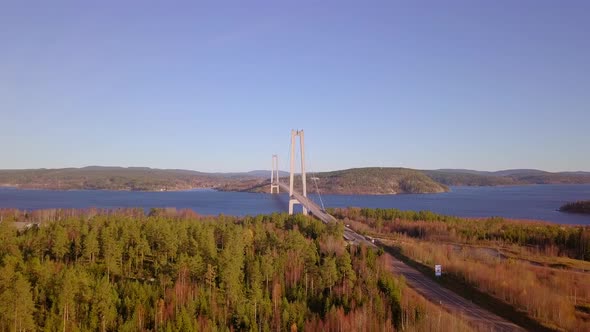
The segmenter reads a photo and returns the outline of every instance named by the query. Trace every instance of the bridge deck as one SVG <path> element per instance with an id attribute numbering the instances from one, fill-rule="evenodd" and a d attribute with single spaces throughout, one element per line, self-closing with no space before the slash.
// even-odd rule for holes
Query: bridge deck
<path id="1" fill-rule="evenodd" d="M 316 203 L 310 199 L 296 192 L 294 192 L 292 197 L 299 201 L 303 206 L 315 216 L 319 219 L 325 223 L 329 223 L 337 220 L 332 216 L 323 210 Z M 285 184 L 279 183 L 280 188 L 285 192 L 289 192 L 289 187 Z"/>
<path id="2" fill-rule="evenodd" d="M 326 224 L 338 221 L 334 217 L 329 214 L 321 209 L 315 202 L 299 193 L 295 192 L 292 197 L 296 199 L 305 207 L 316 217 Z M 364 237 L 353 231 L 347 227 L 345 227 L 344 232 L 344 237 L 347 241 L 351 241 L 355 243 L 360 243 L 364 242 L 367 246 L 375 247 L 375 245 Z M 289 187 L 285 184 L 278 184 L 285 192 L 289 192 Z"/>

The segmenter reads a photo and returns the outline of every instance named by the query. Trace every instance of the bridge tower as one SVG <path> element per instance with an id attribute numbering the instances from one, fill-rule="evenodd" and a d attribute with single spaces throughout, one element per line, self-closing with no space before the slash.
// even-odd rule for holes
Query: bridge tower
<path id="1" fill-rule="evenodd" d="M 270 193 L 273 194 L 275 188 L 277 195 L 279 192 L 279 174 L 278 157 L 275 153 L 272 157 L 271 184 Z"/>
<path id="2" fill-rule="evenodd" d="M 302 191 L 302 195 L 307 198 L 306 185 L 305 158 L 304 149 L 304 130 L 291 130 L 291 140 L 290 163 L 290 183 L 289 190 L 290 188 L 289 197 L 289 215 L 293 215 L 293 204 L 302 204 L 293 196 L 294 188 L 295 157 L 296 136 L 299 136 L 300 153 L 301 161 L 301 169 Z M 307 216 L 307 208 L 303 205 L 303 214 Z"/>

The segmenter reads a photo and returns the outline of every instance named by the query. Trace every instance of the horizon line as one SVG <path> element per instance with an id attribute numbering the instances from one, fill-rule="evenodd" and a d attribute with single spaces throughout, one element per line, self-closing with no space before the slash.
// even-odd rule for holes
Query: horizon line
<path id="1" fill-rule="evenodd" d="M 271 172 L 271 169 L 256 169 L 236 171 L 206 171 L 184 168 L 163 168 L 144 166 L 123 166 L 101 165 L 88 165 L 76 167 L 75 166 L 61 167 L 49 167 L 27 168 L 14 168 L 0 169 L 0 171 L 15 171 L 38 170 L 55 170 L 74 169 L 97 168 L 108 168 L 131 169 L 144 169 L 170 171 L 188 171 L 213 174 L 216 173 L 226 174 L 235 173 L 245 173 L 261 171 L 266 171 Z M 444 171 L 467 172 L 483 172 L 492 173 L 506 171 L 513 171 L 517 170 L 528 171 L 538 171 L 550 173 L 590 173 L 590 171 L 582 170 L 571 170 L 549 171 L 537 168 L 510 168 L 494 170 L 483 170 L 463 168 L 418 168 L 395 166 L 362 166 L 358 167 L 352 167 L 337 169 L 318 171 L 312 173 L 331 172 L 354 169 L 371 168 L 398 168 L 422 171 Z M 280 172 L 291 173 L 287 170 L 278 170 Z"/>

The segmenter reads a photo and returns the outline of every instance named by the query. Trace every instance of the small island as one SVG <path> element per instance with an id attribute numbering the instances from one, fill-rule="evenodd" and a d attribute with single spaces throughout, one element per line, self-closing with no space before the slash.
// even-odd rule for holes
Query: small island
<path id="1" fill-rule="evenodd" d="M 559 211 L 563 212 L 574 213 L 586 214 L 590 214 L 590 200 L 585 200 L 587 201 L 580 201 L 567 203 L 560 207 Z"/>

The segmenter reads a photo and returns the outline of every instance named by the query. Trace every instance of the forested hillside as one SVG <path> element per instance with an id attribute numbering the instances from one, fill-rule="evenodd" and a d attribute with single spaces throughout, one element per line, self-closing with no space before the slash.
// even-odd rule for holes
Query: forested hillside
<path id="1" fill-rule="evenodd" d="M 332 194 L 364 194 L 368 195 L 381 194 L 435 193 L 439 193 L 448 191 L 447 187 L 433 180 L 421 172 L 416 170 L 401 168 L 391 168 L 372 167 L 368 168 L 359 168 L 336 171 L 331 172 L 311 173 L 307 175 L 307 191 L 315 191 L 317 186 L 321 193 Z M 221 190 L 236 191 L 270 192 L 270 180 L 248 180 L 250 181 L 233 182 L 217 188 Z M 299 176 L 296 176 L 295 186 L 297 191 L 301 189 L 301 181 Z M 288 184 L 289 178 L 282 178 L 281 180 Z"/>
<path id="2" fill-rule="evenodd" d="M 352 194 L 389 194 L 412 193 L 437 193 L 444 192 L 448 190 L 445 186 L 434 181 L 420 172 L 415 170 L 403 168 L 390 168 L 372 167 L 370 168 L 358 168 L 339 171 L 320 173 L 316 175 L 318 179 L 317 184 L 323 192 L 334 192 Z"/>
<path id="3" fill-rule="evenodd" d="M 119 190 L 156 191 L 165 190 L 185 190 L 195 188 L 211 188 L 232 180 L 232 178 L 223 176 L 219 174 L 214 174 L 183 170 L 168 170 L 134 167 L 129 168 L 117 167 L 86 167 L 84 168 L 47 169 L 15 170 L 0 170 L 0 185 L 7 186 L 13 186 L 21 188 L 47 189 L 58 190 L 83 189 L 92 190 L 96 189 Z"/>
<path id="4" fill-rule="evenodd" d="M 509 185 L 546 184 L 586 184 L 590 183 L 590 173 L 586 172 L 548 172 L 537 170 L 508 170 L 493 172 L 483 172 L 468 170 L 424 170 L 423 172 L 434 180 L 448 186 L 486 186 Z"/>
<path id="5" fill-rule="evenodd" d="M 256 171 L 237 173 L 207 173 L 187 170 L 167 169 L 155 169 L 144 167 L 105 167 L 93 166 L 81 168 L 6 170 L 0 170 L 0 186 L 8 186 L 22 188 L 61 190 L 81 189 L 90 190 L 125 190 L 148 191 L 185 190 L 197 188 L 211 188 L 226 191 L 270 192 L 270 171 Z M 590 173 L 582 172 L 569 172 L 553 173 L 535 170 L 510 170 L 495 172 L 484 172 L 465 170 L 417 170 L 405 168 L 381 167 L 367 167 L 317 173 L 307 173 L 307 187 L 314 190 L 317 186 L 322 193 L 337 194 L 384 194 L 439 193 L 448 191 L 447 186 L 485 186 L 539 184 L 577 184 L 590 183 Z M 288 182 L 285 172 L 280 172 L 281 181 Z M 297 175 L 296 187 L 301 185 Z"/>
<path id="6" fill-rule="evenodd" d="M 368 248 L 347 246 L 342 239 L 342 225 L 328 226 L 309 217 L 278 214 L 237 219 L 229 217 L 203 218 L 190 211 L 154 210 L 147 216 L 140 208 L 114 211 L 47 210 L 30 213 L 13 210 L 0 210 L 0 331 L 83 331 L 303 331 L 391 331 L 395 329 L 435 330 L 444 325 L 456 331 L 470 330 L 466 325 L 405 287 L 404 281 L 393 276 L 386 255 Z M 17 231 L 13 221 L 42 222 L 40 226 L 29 226 Z"/>

